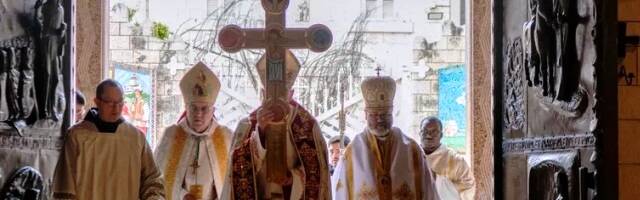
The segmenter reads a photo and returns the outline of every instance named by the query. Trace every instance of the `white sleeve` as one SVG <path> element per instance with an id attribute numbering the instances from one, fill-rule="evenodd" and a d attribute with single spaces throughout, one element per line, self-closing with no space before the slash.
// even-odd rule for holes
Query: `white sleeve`
<path id="1" fill-rule="evenodd" d="M 346 184 L 350 181 L 354 181 L 352 180 L 347 180 L 347 171 L 345 167 L 347 162 L 351 162 L 346 160 L 346 152 L 348 151 L 345 151 L 345 155 L 341 157 L 336 166 L 334 169 L 334 172 L 331 178 L 332 199 L 349 199 L 348 185 Z"/>

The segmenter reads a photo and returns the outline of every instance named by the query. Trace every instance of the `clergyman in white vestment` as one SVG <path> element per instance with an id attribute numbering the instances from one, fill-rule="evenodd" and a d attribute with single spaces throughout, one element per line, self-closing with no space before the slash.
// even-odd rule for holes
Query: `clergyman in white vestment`
<path id="1" fill-rule="evenodd" d="M 449 148 L 440 142 L 443 136 L 442 127 L 442 123 L 437 117 L 428 117 L 422 120 L 420 128 L 421 145 L 427 155 L 427 159 L 433 172 L 435 173 L 436 181 L 436 187 L 441 198 L 444 199 L 450 199 L 473 200 L 475 191 L 474 177 L 470 168 L 463 156 L 458 154 L 455 150 Z"/>
<path id="2" fill-rule="evenodd" d="M 365 110 L 367 126 L 364 131 L 357 135 L 347 147 L 334 172 L 332 179 L 333 198 L 355 200 L 363 199 L 396 200 L 413 199 L 428 200 L 439 199 L 424 153 L 415 141 L 404 135 L 400 129 L 392 127 L 393 119 L 392 115 L 395 90 L 395 82 L 391 77 L 378 77 L 365 78 L 361 87 L 365 103 Z"/>
<path id="3" fill-rule="evenodd" d="M 214 116 L 214 105 L 221 87 L 219 79 L 206 65 L 200 62 L 190 69 L 181 79 L 180 87 L 185 103 L 186 116 L 181 119 L 175 124 L 167 128 L 162 137 L 160 144 L 155 151 L 155 158 L 163 173 L 165 181 L 165 189 L 168 200 L 197 199 L 211 200 L 218 199 L 224 183 L 224 178 L 226 174 L 229 148 L 232 137 L 231 131 L 225 126 L 218 124 Z"/>

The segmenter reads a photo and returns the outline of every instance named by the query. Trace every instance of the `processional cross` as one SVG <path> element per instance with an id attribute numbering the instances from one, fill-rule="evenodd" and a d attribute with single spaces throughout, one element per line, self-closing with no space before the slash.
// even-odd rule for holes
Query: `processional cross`
<path id="1" fill-rule="evenodd" d="M 227 25 L 220 31 L 218 41 L 222 49 L 231 53 L 237 52 L 242 49 L 253 49 L 266 48 L 266 88 L 265 98 L 262 103 L 262 108 L 270 108 L 274 112 L 277 123 L 269 125 L 266 131 L 267 167 L 267 178 L 269 182 L 283 183 L 287 180 L 286 149 L 286 137 L 287 129 L 285 121 L 289 108 L 281 105 L 288 105 L 288 90 L 286 86 L 286 59 L 287 49 L 309 49 L 315 52 L 326 51 L 332 44 L 332 34 L 328 27 L 320 24 L 313 25 L 308 28 L 285 28 L 286 22 L 285 13 L 290 0 L 261 0 L 262 6 L 265 11 L 265 28 L 242 28 L 236 25 Z"/>

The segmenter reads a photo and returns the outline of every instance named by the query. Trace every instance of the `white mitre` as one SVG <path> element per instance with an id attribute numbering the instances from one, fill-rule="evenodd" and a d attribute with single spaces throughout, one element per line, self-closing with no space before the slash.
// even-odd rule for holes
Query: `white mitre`
<path id="1" fill-rule="evenodd" d="M 395 81 L 391 77 L 387 76 L 378 76 L 374 77 L 369 77 L 364 80 L 361 84 L 361 88 L 365 102 L 365 109 L 391 109 L 393 106 L 393 102 L 395 94 L 396 86 Z"/>
<path id="2" fill-rule="evenodd" d="M 193 102 L 205 102 L 210 104 L 214 104 L 218 96 L 220 89 L 221 85 L 219 80 L 215 73 L 208 68 L 204 63 L 199 62 L 190 69 L 182 78 L 180 82 L 180 89 L 182 93 L 184 100 L 185 104 Z"/>
<path id="3" fill-rule="evenodd" d="M 285 57 L 286 61 L 286 88 L 291 89 L 298 75 L 300 68 L 300 63 L 292 53 L 291 51 L 287 50 L 285 51 L 287 52 Z M 266 86 L 266 55 L 263 55 L 258 62 L 256 66 L 263 88 Z"/>

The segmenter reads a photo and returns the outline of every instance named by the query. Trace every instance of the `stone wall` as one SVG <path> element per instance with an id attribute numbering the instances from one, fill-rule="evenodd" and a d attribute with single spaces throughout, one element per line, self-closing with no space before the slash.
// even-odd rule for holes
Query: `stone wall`
<path id="1" fill-rule="evenodd" d="M 117 64 L 140 70 L 150 70 L 154 78 L 153 92 L 155 97 L 152 101 L 152 108 L 154 115 L 150 121 L 153 125 L 151 133 L 154 134 L 151 138 L 154 144 L 161 138 L 161 134 L 166 127 L 176 122 L 182 109 L 182 101 L 178 84 L 181 77 L 186 70 L 186 66 L 174 62 L 170 63 L 172 57 L 178 52 L 177 47 L 173 42 L 166 40 L 162 40 L 152 36 L 151 29 L 152 22 L 148 21 L 140 23 L 129 21 L 126 16 L 116 10 L 116 12 L 112 11 L 109 26 L 109 60 L 110 60 L 108 77 L 113 77 L 113 67 Z M 175 68 L 169 71 L 169 67 Z"/>
<path id="2" fill-rule="evenodd" d="M 417 57 L 415 61 L 416 67 L 406 69 L 404 73 L 409 82 L 407 87 L 411 90 L 413 106 L 409 107 L 413 112 L 410 129 L 404 131 L 416 140 L 420 137 L 418 136 L 420 122 L 424 117 L 431 116 L 438 116 L 438 94 L 438 70 L 441 69 L 465 64 L 465 39 L 464 32 L 453 36 L 448 26 L 443 26 L 443 35 L 439 41 L 426 41 L 433 44 L 432 57 L 418 60 Z M 420 49 L 425 47 L 422 44 L 422 37 L 415 40 L 414 52 L 414 56 L 418 57 Z"/>

